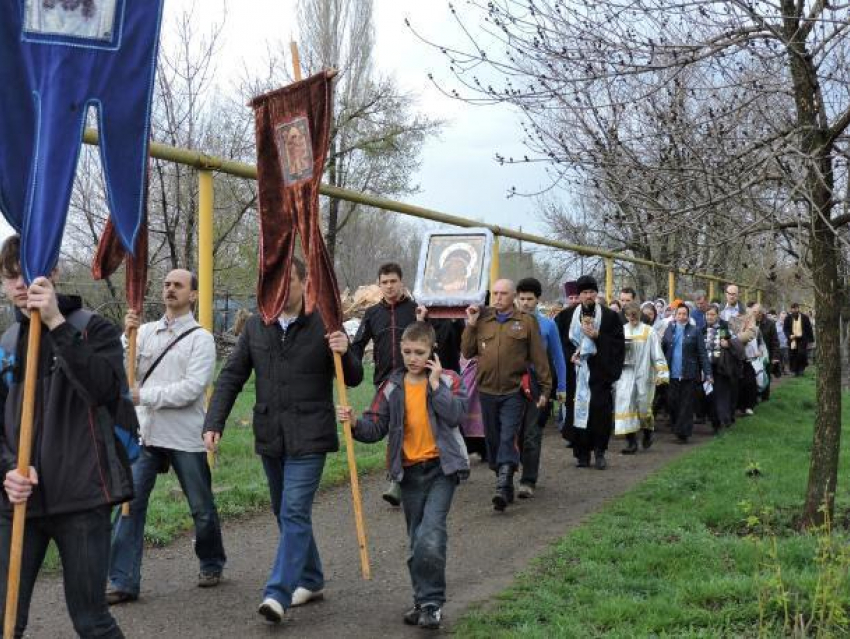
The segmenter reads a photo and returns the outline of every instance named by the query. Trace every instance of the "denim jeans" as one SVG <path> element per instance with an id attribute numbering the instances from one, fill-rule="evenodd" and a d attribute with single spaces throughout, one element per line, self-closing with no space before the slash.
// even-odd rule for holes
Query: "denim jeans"
<path id="1" fill-rule="evenodd" d="M 18 608 L 15 632 L 15 638 L 22 637 L 27 624 L 29 608 L 35 582 L 50 541 L 55 541 L 61 559 L 66 603 L 75 631 L 83 639 L 96 638 L 123 639 L 123 634 L 109 611 L 104 590 L 108 566 L 110 531 L 110 507 L 104 507 L 68 514 L 27 519 L 25 528 Z M 11 512 L 0 514 L 0 601 L 5 602 L 12 523 Z M 0 610 L 0 624 L 4 613 Z"/>
<path id="2" fill-rule="evenodd" d="M 447 552 L 447 518 L 458 479 L 456 475 L 445 476 L 438 460 L 405 467 L 401 483 L 402 505 L 407 525 L 410 544 L 410 553 L 407 561 L 414 593 L 414 603 L 421 605 L 428 604 L 444 605 L 446 598 L 446 582 L 445 571 Z"/>
<path id="3" fill-rule="evenodd" d="M 527 399 L 520 391 L 507 395 L 492 395 L 481 392 L 480 397 L 489 465 L 492 470 L 497 470 L 499 466 L 509 463 L 515 470 L 520 462 L 520 457 L 517 442 L 518 434 L 524 418 Z"/>
<path id="4" fill-rule="evenodd" d="M 264 592 L 264 598 L 270 597 L 276 600 L 285 608 L 290 608 L 293 591 L 300 586 L 312 591 L 320 590 L 325 586 L 320 557 L 312 531 L 312 506 L 320 481 L 325 461 L 325 454 L 312 454 L 303 456 L 278 458 L 262 456 L 263 466 L 267 476 L 273 507 L 277 515 L 280 534 L 277 553 Z"/>
<path id="5" fill-rule="evenodd" d="M 158 472 L 166 460 L 169 461 L 188 500 L 195 527 L 195 552 L 200 561 L 201 572 L 221 573 L 226 561 L 219 519 L 211 487 L 211 477 L 205 453 L 180 451 L 153 447 L 143 447 L 140 456 L 133 465 L 134 498 L 131 502 L 129 516 L 119 515 L 114 525 L 110 560 L 109 581 L 114 588 L 137 596 L 140 590 L 145 521 L 150 495 L 155 485 Z"/>

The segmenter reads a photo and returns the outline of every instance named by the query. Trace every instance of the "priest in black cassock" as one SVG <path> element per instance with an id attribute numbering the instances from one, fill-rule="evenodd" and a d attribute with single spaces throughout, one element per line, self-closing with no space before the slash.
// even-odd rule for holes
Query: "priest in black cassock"
<path id="1" fill-rule="evenodd" d="M 571 309 L 565 309 L 555 318 L 568 364 L 575 371 L 574 382 L 567 387 L 568 405 L 572 404 L 573 414 L 567 418 L 566 435 L 573 445 L 573 453 L 579 467 L 590 467 L 591 451 L 595 456 L 595 468 L 602 470 L 607 467 L 605 455 L 613 428 L 613 387 L 622 372 L 625 354 L 625 344 L 623 326 L 617 313 L 596 302 L 598 286 L 594 277 L 585 275 L 576 281 L 581 304 Z"/>

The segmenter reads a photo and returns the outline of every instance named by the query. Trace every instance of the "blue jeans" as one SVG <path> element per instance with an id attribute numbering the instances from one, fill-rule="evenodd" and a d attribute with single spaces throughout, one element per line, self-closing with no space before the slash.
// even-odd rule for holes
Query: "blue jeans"
<path id="1" fill-rule="evenodd" d="M 262 456 L 263 466 L 267 476 L 273 508 L 277 516 L 280 533 L 277 553 L 264 592 L 264 598 L 270 597 L 276 600 L 285 608 L 290 608 L 293 591 L 300 586 L 312 591 L 320 590 L 325 586 L 320 557 L 312 531 L 312 507 L 315 494 L 319 486 L 325 461 L 325 454 L 313 454 L 304 456 L 278 458 Z"/>
<path id="2" fill-rule="evenodd" d="M 119 515 L 114 525 L 110 561 L 109 581 L 115 589 L 137 595 L 140 589 L 145 522 L 150 494 L 154 488 L 158 472 L 167 460 L 171 464 L 189 504 L 195 527 L 195 552 L 200 561 L 201 572 L 220 573 L 226 562 L 221 533 L 220 523 L 211 488 L 211 477 L 205 452 L 189 452 L 145 446 L 132 468 L 134 484 L 134 498 L 131 502 L 129 516 Z"/>
<path id="3" fill-rule="evenodd" d="M 506 395 L 492 395 L 481 392 L 479 394 L 485 431 L 485 438 L 489 465 L 492 470 L 496 470 L 501 466 L 507 464 L 516 469 L 520 462 L 520 456 L 517 439 L 524 418 L 527 400 L 520 391 Z"/>
<path id="4" fill-rule="evenodd" d="M 99 508 L 75 513 L 27 519 L 25 529 L 15 638 L 22 637 L 27 624 L 29 608 L 35 582 L 50 541 L 54 541 L 58 549 L 62 565 L 66 604 L 75 630 L 81 638 L 94 638 L 123 639 L 123 634 L 108 609 L 104 586 L 108 567 L 110 528 L 110 507 L 104 506 Z M 0 518 L 0 601 L 5 603 L 12 522 L 11 512 L 4 512 Z M 3 611 L 0 609 L 0 624 L 3 620 Z"/>
<path id="5" fill-rule="evenodd" d="M 445 573 L 447 550 L 447 518 L 458 480 L 456 475 L 446 476 L 442 470 L 438 459 L 406 467 L 401 483 L 402 507 L 405 515 L 410 543 L 410 553 L 407 561 L 414 593 L 414 603 L 421 605 L 434 604 L 441 606 L 445 603 L 446 580 Z"/>

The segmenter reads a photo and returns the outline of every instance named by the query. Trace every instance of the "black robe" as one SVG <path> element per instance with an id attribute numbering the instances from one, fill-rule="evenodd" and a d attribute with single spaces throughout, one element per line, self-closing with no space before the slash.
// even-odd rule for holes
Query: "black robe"
<path id="1" fill-rule="evenodd" d="M 567 364 L 567 422 L 564 436 L 574 443 L 574 455 L 579 456 L 587 454 L 592 450 L 606 450 L 613 426 L 613 386 L 620 376 L 623 368 L 625 353 L 624 329 L 619 316 L 615 311 L 603 306 L 599 335 L 596 341 L 597 353 L 587 360 L 590 374 L 589 383 L 591 395 L 588 425 L 586 429 L 578 429 L 574 427 L 574 402 L 576 390 L 576 379 L 575 366 L 570 363 L 570 359 L 576 351 L 576 347 L 569 338 L 569 330 L 573 315 L 580 306 L 570 309 L 566 309 L 560 313 L 555 320 L 558 327 Z"/>

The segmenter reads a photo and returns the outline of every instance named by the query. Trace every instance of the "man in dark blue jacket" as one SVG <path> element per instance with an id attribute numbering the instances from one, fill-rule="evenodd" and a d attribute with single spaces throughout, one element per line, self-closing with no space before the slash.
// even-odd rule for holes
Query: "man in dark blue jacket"
<path id="1" fill-rule="evenodd" d="M 311 524 L 312 505 L 321 477 L 327 453 L 338 451 L 339 446 L 332 388 L 334 373 L 333 352 L 342 355 L 343 372 L 347 386 L 359 386 L 363 375 L 361 363 L 348 346 L 348 339 L 340 330 L 329 335 L 318 312 L 304 314 L 303 293 L 306 274 L 303 262 L 294 258 L 289 293 L 281 318 L 266 326 L 258 314 L 251 317 L 217 380 L 204 425 L 204 438 L 209 451 L 217 445 L 232 407 L 245 382 L 254 372 L 256 392 L 253 421 L 256 451 L 261 457 L 268 481 L 273 510 L 278 520 L 280 535 L 277 555 L 258 612 L 272 622 L 281 622 L 286 609 L 321 597 L 324 584 L 322 567 Z"/>
<path id="2" fill-rule="evenodd" d="M 668 409 L 671 421 L 671 425 L 679 443 L 686 443 L 692 433 L 697 385 L 702 381 L 713 384 L 711 364 L 709 360 L 701 332 L 694 324 L 690 323 L 689 308 L 683 303 L 676 309 L 675 320 L 667 328 L 663 336 L 662 345 L 670 371 L 670 383 L 668 391 Z"/>

